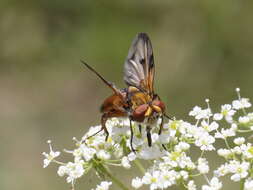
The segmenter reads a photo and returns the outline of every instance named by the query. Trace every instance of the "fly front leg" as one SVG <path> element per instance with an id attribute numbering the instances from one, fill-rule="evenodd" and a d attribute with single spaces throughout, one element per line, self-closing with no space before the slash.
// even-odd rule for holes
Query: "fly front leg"
<path id="1" fill-rule="evenodd" d="M 164 116 L 162 114 L 161 118 L 161 122 L 158 134 L 161 135 L 163 128 L 164 120 Z"/>
<path id="2" fill-rule="evenodd" d="M 164 117 L 162 114 L 161 118 L 161 122 L 158 134 L 161 135 L 163 128 L 164 121 Z M 167 151 L 167 149 L 165 145 L 163 143 L 162 146 L 164 149 L 165 150 Z"/>
<path id="3" fill-rule="evenodd" d="M 133 147 L 133 131 L 132 122 L 131 118 L 129 118 L 130 124 L 130 129 L 131 133 L 130 140 L 130 145 L 131 149 L 135 154 L 136 152 L 136 151 Z"/>
<path id="4" fill-rule="evenodd" d="M 175 120 L 175 119 L 165 113 L 162 115 L 164 116 L 168 119 L 171 120 Z"/>
<path id="5" fill-rule="evenodd" d="M 142 135 L 142 127 L 140 123 L 138 126 L 140 134 Z"/>
<path id="6" fill-rule="evenodd" d="M 146 129 L 147 134 L 148 146 L 151 147 L 152 145 L 152 141 L 151 132 L 150 134 L 151 129 L 150 126 L 147 126 Z"/>

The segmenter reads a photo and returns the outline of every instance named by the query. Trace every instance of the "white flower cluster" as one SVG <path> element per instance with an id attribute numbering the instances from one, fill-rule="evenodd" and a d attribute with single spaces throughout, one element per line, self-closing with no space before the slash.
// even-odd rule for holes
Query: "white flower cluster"
<path id="1" fill-rule="evenodd" d="M 125 185 L 109 172 L 108 167 L 113 166 L 121 167 L 128 169 L 134 165 L 141 170 L 143 176 L 135 176 L 132 180 L 131 184 L 133 188 L 138 189 L 144 186 L 148 186 L 150 190 L 161 189 L 165 189 L 174 185 L 177 185 L 189 190 L 196 190 L 199 185 L 201 190 L 217 190 L 221 189 L 223 185 L 220 178 L 226 175 L 230 175 L 230 179 L 234 182 L 241 181 L 244 190 L 253 190 L 253 145 L 244 138 L 237 135 L 246 132 L 253 132 L 253 113 L 247 113 L 246 109 L 252 106 L 248 98 L 241 98 L 239 89 L 235 89 L 238 95 L 238 99 L 229 104 L 222 105 L 220 113 L 213 113 L 209 105 L 209 99 L 206 100 L 207 108 L 202 108 L 196 105 L 189 114 L 197 121 L 192 123 L 181 120 L 172 120 L 164 124 L 162 134 L 158 135 L 161 120 L 158 120 L 152 127 L 152 147 L 148 146 L 146 135 L 145 125 L 141 124 L 142 131 L 139 127 L 140 123 L 133 122 L 133 146 L 136 152 L 132 152 L 130 147 L 130 124 L 128 118 L 113 118 L 107 121 L 106 125 L 110 135 L 106 143 L 103 131 L 94 136 L 89 137 L 99 131 L 101 126 L 91 127 L 87 133 L 80 140 L 74 139 L 77 147 L 73 150 L 65 150 L 65 152 L 72 154 L 74 158 L 72 162 L 63 163 L 56 160 L 61 152 L 54 152 L 50 143 L 50 154 L 42 153 L 45 157 L 44 162 L 44 167 L 46 167 L 52 162 L 59 164 L 58 175 L 65 176 L 68 183 L 74 184 L 76 180 L 94 169 L 99 176 L 103 178 L 109 178 L 111 182 L 104 181 L 94 190 L 108 190 L 112 183 L 116 185 L 121 189 L 129 189 Z M 224 162 L 214 171 L 210 171 L 209 162 L 205 153 L 210 151 L 217 152 L 217 155 L 224 158 Z M 206 184 L 197 184 L 194 179 L 202 175 L 206 180 Z M 141 164 L 141 160 L 149 160 L 150 165 L 145 169 Z M 217 149 L 215 145 L 216 141 L 223 141 L 223 147 Z M 210 172 L 212 172 L 213 177 L 209 179 L 207 173 L 210 177 Z M 192 153 L 194 150 L 194 157 Z"/>

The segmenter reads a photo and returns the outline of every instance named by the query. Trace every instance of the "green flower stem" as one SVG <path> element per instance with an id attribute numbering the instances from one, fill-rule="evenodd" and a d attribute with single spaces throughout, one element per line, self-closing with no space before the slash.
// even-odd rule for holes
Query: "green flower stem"
<path id="1" fill-rule="evenodd" d="M 67 164 L 56 160 L 53 160 L 51 161 L 60 165 L 65 165 Z"/>
<path id="2" fill-rule="evenodd" d="M 197 174 L 188 175 L 191 177 L 197 177 L 203 175 L 201 173 L 197 173 Z"/>
<path id="3" fill-rule="evenodd" d="M 244 133 L 253 132 L 252 130 L 237 130 L 237 132 Z"/>
<path id="4" fill-rule="evenodd" d="M 129 190 L 124 184 L 113 175 L 101 164 L 99 165 L 101 166 L 99 166 L 102 172 L 108 176 L 112 181 L 113 182 L 119 186 L 117 187 L 119 187 L 124 190 Z"/>
<path id="5" fill-rule="evenodd" d="M 202 158 L 204 154 L 205 151 L 203 149 L 201 152 L 200 158 Z"/>
<path id="6" fill-rule="evenodd" d="M 231 150 L 231 149 L 227 140 L 227 138 L 224 139 L 224 140 L 227 147 L 227 148 Z"/>
<path id="7" fill-rule="evenodd" d="M 183 180 L 180 186 L 180 190 L 187 190 L 188 188 L 186 184 L 184 182 Z M 169 190 L 169 189 L 168 188 L 168 190 Z"/>
<path id="8" fill-rule="evenodd" d="M 120 163 L 120 160 L 107 160 L 107 162 L 116 163 Z"/>
<path id="9" fill-rule="evenodd" d="M 116 166 L 119 167 L 123 165 L 119 164 L 118 164 L 107 162 L 105 164 L 113 166 Z"/>
<path id="10" fill-rule="evenodd" d="M 240 190 L 244 190 L 244 186 L 245 180 L 241 180 L 240 184 L 241 182 L 240 186 Z"/>
<path id="11" fill-rule="evenodd" d="M 247 113 L 245 109 L 246 108 L 242 108 L 242 110 L 245 116 L 246 114 L 247 116 Z"/>
<path id="12" fill-rule="evenodd" d="M 134 163 L 141 172 L 143 174 L 145 174 L 145 169 L 142 165 L 139 160 L 135 159 L 134 162 Z"/>

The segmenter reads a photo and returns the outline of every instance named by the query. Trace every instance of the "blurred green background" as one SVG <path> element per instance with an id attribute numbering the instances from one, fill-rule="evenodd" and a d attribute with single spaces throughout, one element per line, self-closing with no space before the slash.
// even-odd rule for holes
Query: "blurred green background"
<path id="1" fill-rule="evenodd" d="M 156 91 L 165 102 L 169 114 L 178 118 L 188 119 L 188 113 L 195 104 L 205 106 L 204 98 L 209 98 L 213 110 L 219 110 L 219 104 L 230 103 L 236 96 L 234 89 L 240 87 L 243 96 L 252 97 L 253 93 L 252 83 L 253 79 L 253 1 L 249 0 L 150 0 L 113 0 L 109 1 L 97 0 L 26 0 L 22 1 L 14 0 L 1 0 L 0 5 L 0 124 L 1 128 L 0 137 L 1 160 L 0 165 L 0 190 L 20 190 L 69 189 L 64 179 L 57 176 L 55 165 L 43 170 L 41 152 L 48 151 L 47 139 L 52 139 L 55 149 L 72 148 L 73 143 L 71 139 L 75 135 L 78 139 L 87 131 L 89 126 L 99 124 L 100 116 L 99 107 L 105 97 L 110 95 L 111 91 L 81 64 L 79 60 L 84 59 L 110 81 L 114 81 L 117 86 L 121 88 L 125 86 L 123 79 L 123 64 L 132 40 L 137 32 L 147 32 L 150 36 L 153 45 L 156 68 L 156 76 L 155 85 Z M 77 189 L 90 190 L 99 181 L 93 174 L 81 179 Z M 115 171 L 117 175 L 124 176 L 128 184 L 133 171 Z"/>

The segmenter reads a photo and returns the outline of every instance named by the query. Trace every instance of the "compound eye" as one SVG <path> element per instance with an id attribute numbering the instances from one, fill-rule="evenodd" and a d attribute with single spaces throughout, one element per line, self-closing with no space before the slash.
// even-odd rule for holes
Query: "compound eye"
<path id="1" fill-rule="evenodd" d="M 152 104 L 155 109 L 155 111 L 157 107 L 157 111 L 156 111 L 157 113 L 159 109 L 160 110 L 164 111 L 165 110 L 165 106 L 163 102 L 158 100 L 154 100 L 152 103 Z"/>
<path id="2" fill-rule="evenodd" d="M 147 110 L 149 107 L 149 105 L 148 104 L 144 104 L 139 106 L 134 110 L 132 117 L 133 115 L 133 119 L 136 121 L 142 122 L 145 118 L 145 114 Z"/>
<path id="3" fill-rule="evenodd" d="M 139 106 L 134 110 L 136 111 L 134 111 L 136 115 L 144 115 L 149 106 L 147 105 L 149 104 L 144 104 Z"/>

